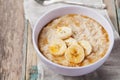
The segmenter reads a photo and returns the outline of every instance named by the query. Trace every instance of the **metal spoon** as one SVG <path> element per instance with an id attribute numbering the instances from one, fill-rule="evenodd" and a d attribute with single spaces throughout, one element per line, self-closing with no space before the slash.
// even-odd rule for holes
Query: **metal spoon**
<path id="1" fill-rule="evenodd" d="M 65 0 L 34 0 L 37 2 L 42 5 L 49 5 L 57 3 L 64 3 L 77 5 L 89 7 L 99 9 L 105 9 L 106 7 L 106 5 L 104 4 L 96 4 L 86 3 L 76 2 Z"/>

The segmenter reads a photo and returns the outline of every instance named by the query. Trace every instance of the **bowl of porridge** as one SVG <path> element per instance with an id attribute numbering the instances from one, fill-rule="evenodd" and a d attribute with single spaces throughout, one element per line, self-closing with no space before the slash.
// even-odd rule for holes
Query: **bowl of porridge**
<path id="1" fill-rule="evenodd" d="M 109 23 L 103 16 L 95 11 L 85 7 L 77 6 L 65 6 L 57 8 L 56 8 L 47 12 L 43 15 L 40 17 L 38 21 L 34 27 L 33 32 L 33 43 L 38 55 L 43 63 L 49 67 L 49 69 L 53 70 L 55 72 L 63 75 L 72 76 L 78 76 L 86 74 L 91 72 L 95 70 L 101 66 L 106 60 L 110 54 L 111 51 L 113 46 L 114 40 L 113 31 L 110 24 Z"/>

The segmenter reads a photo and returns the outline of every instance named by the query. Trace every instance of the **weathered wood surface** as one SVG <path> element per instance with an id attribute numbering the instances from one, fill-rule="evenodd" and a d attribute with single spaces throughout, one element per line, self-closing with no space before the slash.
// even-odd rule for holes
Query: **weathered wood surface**
<path id="1" fill-rule="evenodd" d="M 36 72 L 34 72 L 37 66 L 37 62 L 38 60 L 36 54 L 36 52 L 33 47 L 32 40 L 32 32 L 31 27 L 28 21 L 27 21 L 25 26 L 25 22 L 23 8 L 23 0 L 0 0 L 0 80 L 34 80 L 38 77 L 36 77 Z M 118 27 L 118 23 L 117 18 L 118 20 L 120 18 L 120 14 L 117 14 L 116 16 L 116 9 L 114 0 L 109 0 L 109 3 L 108 0 L 104 0 L 104 1 L 107 6 L 108 12 L 112 22 L 115 27 L 116 30 L 119 31 L 120 31 L 120 26 Z M 105 74 L 103 68 L 104 70 L 104 66 L 102 66 L 97 72 L 93 72 L 93 73 L 82 77 L 81 79 L 85 80 L 89 80 L 89 79 L 92 75 L 94 77 L 90 78 L 93 80 L 102 80 L 97 78 L 103 78 L 101 79 L 107 80 L 111 78 L 111 76 L 109 77 L 103 77 L 100 71 L 100 70 L 103 71 L 103 74 Z M 119 10 L 119 4 L 118 6 L 117 4 L 117 10 Z M 108 74 L 113 75 L 112 73 L 106 73 Z M 115 80 L 117 80 L 116 77 Z M 115 0 L 118 1 L 120 0 Z M 120 21 L 119 24 L 120 25 Z M 107 71 L 109 72 L 109 70 Z M 118 75 L 117 73 L 116 75 Z M 117 17 L 118 15 L 118 18 Z"/>
<path id="2" fill-rule="evenodd" d="M 38 77 L 37 76 L 36 72 L 33 71 L 37 70 L 37 59 L 36 52 L 33 46 L 32 41 L 32 30 L 30 25 L 28 22 L 28 31 L 27 44 L 27 51 L 26 64 L 26 80 L 34 80 Z"/>
<path id="3" fill-rule="evenodd" d="M 107 7 L 107 10 L 111 20 L 116 30 L 117 32 L 118 30 L 118 24 L 116 12 L 115 0 L 103 0 Z"/>
<path id="4" fill-rule="evenodd" d="M 24 52 L 23 48 L 24 38 L 24 19 L 23 4 L 23 0 L 0 0 L 0 80 L 20 80 L 25 77 L 21 75 L 25 73 L 23 72 L 22 72 L 25 67 L 24 65 L 24 61 L 25 57 L 23 53 Z"/>
<path id="5" fill-rule="evenodd" d="M 119 36 L 120 34 L 120 0 L 115 0 L 116 4 L 116 11 L 117 9 L 116 13 L 117 11 L 117 15 L 118 23 L 119 23 L 118 26 Z"/>

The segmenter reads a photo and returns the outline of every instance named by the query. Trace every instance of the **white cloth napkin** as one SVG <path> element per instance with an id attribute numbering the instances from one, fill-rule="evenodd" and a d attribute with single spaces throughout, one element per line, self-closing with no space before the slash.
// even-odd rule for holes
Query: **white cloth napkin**
<path id="1" fill-rule="evenodd" d="M 55 4 L 47 6 L 43 6 L 39 4 L 34 0 L 24 0 L 24 5 L 25 15 L 26 19 L 28 19 L 29 20 L 31 25 L 33 26 L 38 18 L 41 17 L 39 16 L 43 14 L 47 11 L 58 7 L 67 5 L 68 4 L 64 4 L 58 3 L 60 4 Z M 94 4 L 97 3 L 101 4 L 104 2 L 101 0 L 91 0 L 93 1 L 89 0 L 70 0 L 73 1 L 79 2 L 78 1 L 83 3 L 87 2 L 85 3 L 90 3 Z"/>
<path id="2" fill-rule="evenodd" d="M 100 13 L 105 17 L 107 18 L 110 23 L 113 27 L 112 26 L 114 33 L 115 39 L 115 43 L 113 49 L 109 58 L 108 59 L 104 64 L 104 65 L 95 71 L 89 74 L 79 77 L 70 77 L 64 76 L 57 74 L 50 70 L 43 64 L 40 61 L 38 64 L 38 68 L 41 72 L 41 66 L 45 67 L 44 68 L 44 78 L 42 79 L 47 80 L 119 80 L 120 78 L 120 51 L 120 38 L 118 34 L 114 28 L 113 24 L 111 23 L 110 19 L 106 10 L 104 10 L 94 9 L 96 10 Z M 33 0 L 24 0 L 24 5 L 25 15 L 26 19 L 28 19 L 32 27 L 33 27 L 39 17 L 47 11 L 58 7 L 67 5 L 69 4 L 64 4 L 60 3 L 47 6 L 43 6 L 39 4 Z M 103 2 L 102 0 L 75 0 L 81 2 L 86 3 L 92 3 L 96 4 L 97 3 L 102 4 Z M 76 1 L 74 0 L 72 0 L 70 1 Z"/>

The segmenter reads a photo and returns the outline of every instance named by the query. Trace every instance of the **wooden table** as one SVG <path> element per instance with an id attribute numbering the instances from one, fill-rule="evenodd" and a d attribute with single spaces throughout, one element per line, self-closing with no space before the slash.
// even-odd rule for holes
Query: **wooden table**
<path id="1" fill-rule="evenodd" d="M 29 23 L 25 18 L 24 15 L 23 4 L 23 0 L 0 0 L 0 80 L 35 80 L 37 72 L 34 70 L 38 69 L 36 67 L 38 59 L 35 53 L 36 53 L 33 47 L 32 43 L 31 34 L 32 34 L 31 27 Z M 109 3 L 108 0 L 104 0 L 105 4 L 107 5 L 107 9 L 111 20 L 116 30 L 120 33 L 120 8 L 119 10 L 120 5 L 120 1 L 118 0 L 109 0 Z"/>

